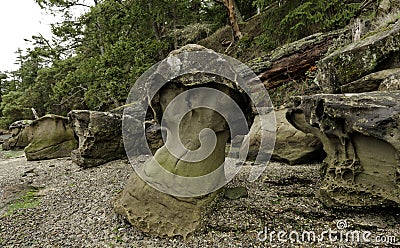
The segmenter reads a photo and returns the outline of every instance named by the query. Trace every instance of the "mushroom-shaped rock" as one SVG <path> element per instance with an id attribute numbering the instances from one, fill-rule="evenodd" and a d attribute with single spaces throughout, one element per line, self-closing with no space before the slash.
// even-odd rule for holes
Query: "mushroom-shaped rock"
<path id="1" fill-rule="evenodd" d="M 114 203 L 115 211 L 126 217 L 131 224 L 146 232 L 159 236 L 187 236 L 200 228 L 204 217 L 210 211 L 210 206 L 220 194 L 218 189 L 221 188 L 226 176 L 223 164 L 225 159 L 225 147 L 229 138 L 242 137 L 247 133 L 253 117 L 252 105 L 250 100 L 236 84 L 230 80 L 221 76 L 200 72 L 214 70 L 230 70 L 223 63 L 217 64 L 223 60 L 217 53 L 197 45 L 188 45 L 170 54 L 168 58 L 154 68 L 152 79 L 175 73 L 179 68 L 190 67 L 193 72 L 173 77 L 153 95 L 149 93 L 154 85 L 146 85 L 143 89 L 150 98 L 146 101 L 155 120 L 165 128 L 166 137 L 164 145 L 155 152 L 154 156 L 138 167 L 140 172 L 133 173 L 126 184 L 124 189 L 116 198 Z M 204 63 L 205 57 L 199 57 L 200 63 L 192 63 L 195 59 L 184 52 L 204 51 L 206 56 L 212 57 L 215 63 Z M 244 119 L 246 126 L 238 132 L 231 133 L 239 128 L 231 126 L 240 125 Z M 126 110 L 129 120 L 136 123 L 131 112 L 127 106 Z M 189 193 L 200 189 L 205 194 Z M 200 183 L 196 180 L 204 177 L 209 179 Z M 130 140 L 130 136 L 124 138 L 128 141 L 136 142 L 135 137 Z M 125 143 L 129 157 L 131 147 Z M 189 180 L 192 184 L 188 185 L 185 180 Z M 128 131 L 133 128 L 127 127 Z"/>

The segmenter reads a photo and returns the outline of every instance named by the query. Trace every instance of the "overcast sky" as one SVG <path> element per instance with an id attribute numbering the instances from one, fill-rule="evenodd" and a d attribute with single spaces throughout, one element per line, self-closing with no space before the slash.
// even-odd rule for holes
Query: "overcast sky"
<path id="1" fill-rule="evenodd" d="M 44 10 L 41 10 L 34 0 L 1 0 L 0 5 L 0 25 L 1 29 L 0 34 L 0 71 L 9 71 L 18 69 L 18 66 L 14 64 L 16 60 L 17 56 L 15 53 L 19 48 L 24 49 L 28 47 L 29 43 L 24 41 L 24 39 L 30 39 L 34 35 L 42 34 L 46 38 L 51 38 L 51 31 L 50 24 L 61 20 L 61 18 L 46 14 Z M 75 13 L 82 13 L 83 10 L 79 9 Z"/>
<path id="2" fill-rule="evenodd" d="M 15 53 L 19 48 L 24 49 L 30 44 L 24 41 L 24 38 L 30 39 L 34 35 L 40 33 L 47 38 L 51 37 L 50 23 L 56 21 L 56 18 L 50 15 L 46 15 L 34 1 L 35 0 L 2 0 L 0 3 L 0 23 L 1 27 L 0 50 L 0 71 L 12 70 L 18 68 L 18 66 L 14 65 L 17 57 Z"/>

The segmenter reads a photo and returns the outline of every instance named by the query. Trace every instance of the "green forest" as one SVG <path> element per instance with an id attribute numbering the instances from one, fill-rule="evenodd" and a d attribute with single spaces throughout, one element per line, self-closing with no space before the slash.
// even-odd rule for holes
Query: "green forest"
<path id="1" fill-rule="evenodd" d="M 123 105 L 130 89 L 141 74 L 152 65 L 166 57 L 169 52 L 190 43 L 197 43 L 219 52 L 223 52 L 244 62 L 266 54 L 277 47 L 317 32 L 333 30 L 344 26 L 358 13 L 362 1 L 350 0 L 290 0 L 286 1 L 258 0 L 234 0 L 236 17 L 241 33 L 240 38 L 233 35 L 229 18 L 229 12 L 222 0 L 93 0 L 92 2 L 75 0 L 36 0 L 37 4 L 48 13 L 62 15 L 64 21 L 52 24 L 53 39 L 49 40 L 39 34 L 25 39 L 31 42 L 31 48 L 17 51 L 19 68 L 14 71 L 0 72 L 1 85 L 0 100 L 1 127 L 5 128 L 11 123 L 17 120 L 33 118 L 31 107 L 41 116 L 49 113 L 61 115 L 66 115 L 71 109 L 84 109 L 106 111 Z M 73 15 L 73 9 L 78 6 L 83 8 L 87 11 L 77 19 Z"/>

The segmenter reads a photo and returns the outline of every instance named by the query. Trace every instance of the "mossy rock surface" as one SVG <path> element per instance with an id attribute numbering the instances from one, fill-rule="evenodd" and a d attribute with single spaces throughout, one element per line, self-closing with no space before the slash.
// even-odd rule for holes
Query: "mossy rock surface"
<path id="1" fill-rule="evenodd" d="M 57 158 L 70 156 L 72 150 L 76 148 L 78 144 L 77 140 L 75 138 L 73 130 L 68 124 L 68 119 L 65 117 L 54 115 L 46 115 L 34 121 L 31 125 L 27 127 L 33 135 L 30 144 L 24 149 L 27 160 L 37 160 Z"/>
<path id="2" fill-rule="evenodd" d="M 350 44 L 332 53 L 320 61 L 318 65 L 319 71 L 317 79 L 322 88 L 325 93 L 341 93 L 341 86 L 348 84 L 361 78 L 367 75 L 381 70 L 399 67 L 398 61 L 400 50 L 400 20 L 394 24 L 382 28 L 378 30 L 373 31 L 372 35 L 367 34 L 365 37 L 358 41 Z"/>
<path id="3" fill-rule="evenodd" d="M 242 186 L 237 186 L 239 187 L 227 188 L 225 189 L 224 193 L 224 197 L 230 200 L 236 200 L 242 198 L 248 197 L 248 193 L 247 188 Z"/>

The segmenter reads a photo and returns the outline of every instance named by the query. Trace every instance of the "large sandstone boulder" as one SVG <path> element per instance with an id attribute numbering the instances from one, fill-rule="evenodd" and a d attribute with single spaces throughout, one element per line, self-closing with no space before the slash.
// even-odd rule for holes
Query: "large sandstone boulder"
<path id="1" fill-rule="evenodd" d="M 297 97 L 293 98 L 294 106 L 288 112 L 287 117 L 290 123 L 303 132 L 312 133 L 322 141 L 327 156 L 321 169 L 323 179 L 318 194 L 322 202 L 329 206 L 400 206 L 400 165 L 399 161 L 400 153 L 400 91 L 393 92 L 374 92 L 354 94 L 340 94 L 336 95 L 326 94 Z"/>
<path id="2" fill-rule="evenodd" d="M 202 227 L 202 221 L 211 209 L 211 205 L 220 196 L 218 186 L 222 187 L 226 175 L 222 164 L 225 159 L 225 147 L 230 136 L 242 136 L 246 133 L 231 134 L 226 118 L 233 120 L 231 124 L 239 125 L 240 113 L 244 113 L 244 118 L 250 120 L 253 116 L 252 107 L 250 101 L 238 88 L 233 82 L 222 77 L 198 72 L 208 66 L 218 70 L 232 70 L 221 63 L 224 59 L 212 51 L 196 45 L 188 45 L 177 51 L 172 52 L 166 60 L 159 64 L 153 73 L 153 78 L 161 78 L 169 73 L 173 74 L 189 64 L 194 67 L 204 63 L 203 54 L 199 55 L 200 63 L 193 63 L 185 52 L 194 51 L 206 51 L 207 55 L 215 58 L 214 63 L 208 63 L 191 73 L 175 77 L 160 89 L 153 98 L 143 100 L 148 101 L 153 116 L 157 123 L 162 124 L 166 129 L 166 140 L 164 145 L 156 151 L 154 157 L 137 167 L 136 171 L 141 171 L 140 178 L 137 173 L 133 172 L 124 189 L 115 199 L 114 206 L 116 212 L 126 217 L 131 224 L 150 234 L 164 237 L 181 236 L 186 237 Z M 213 95 L 216 89 L 235 101 L 241 109 L 233 109 L 226 98 Z M 217 107 L 228 115 L 223 116 L 212 109 L 203 107 L 190 107 L 204 105 Z M 135 108 L 131 111 L 128 105 L 126 109 L 131 123 L 136 123 L 134 116 Z M 196 90 L 206 90 L 202 86 L 207 87 L 208 94 L 200 93 Z M 127 150 L 129 157 L 135 154 L 130 152 L 131 147 L 127 146 Z M 209 180 L 198 182 L 203 176 L 207 176 Z M 153 86 L 144 86 L 143 90 L 150 90 Z M 192 182 L 189 186 L 184 180 L 188 180 Z M 136 128 L 129 125 L 128 131 Z M 173 102 L 179 98 L 184 102 Z M 210 139 L 216 142 L 211 145 Z M 129 141 L 135 142 L 136 138 Z M 202 193 L 198 194 L 199 188 Z M 246 127 L 248 133 L 248 123 Z M 201 158 L 196 157 L 200 154 Z"/>
<path id="3" fill-rule="evenodd" d="M 377 89 L 376 85 L 372 82 L 372 88 L 369 86 L 373 80 L 365 80 L 364 76 L 387 69 L 400 68 L 400 20 L 393 24 L 389 24 L 367 34 L 358 41 L 350 44 L 338 50 L 319 61 L 318 65 L 319 71 L 317 80 L 325 93 L 343 93 L 342 88 L 347 92 L 354 88 L 358 91 L 363 90 L 363 84 L 366 84 L 364 91 L 373 90 Z M 372 78 L 377 75 L 371 75 Z"/>
<path id="4" fill-rule="evenodd" d="M 73 130 L 78 139 L 79 144 L 78 148 L 72 151 L 71 156 L 73 162 L 82 167 L 91 167 L 100 165 L 110 161 L 126 157 L 122 137 L 122 121 L 121 114 L 113 113 L 84 110 L 73 110 L 68 115 L 69 120 Z"/>
<path id="5" fill-rule="evenodd" d="M 54 115 L 47 115 L 33 121 L 25 130 L 33 134 L 29 145 L 24 149 L 27 160 L 36 160 L 49 159 L 63 157 L 70 157 L 71 151 L 77 147 L 77 140 L 75 139 L 74 132 L 68 124 L 68 119 L 65 117 Z"/>
<path id="6" fill-rule="evenodd" d="M 3 150 L 11 150 L 22 149 L 29 145 L 30 142 L 33 136 L 33 134 L 30 129 L 24 129 L 27 127 L 32 123 L 32 120 L 21 120 L 13 123 L 9 126 L 9 129 L 11 133 L 11 137 L 4 141 L 2 145 Z"/>
<path id="7" fill-rule="evenodd" d="M 157 236 L 167 236 L 165 237 L 181 236 L 185 237 L 199 229 L 202 224 L 202 220 L 209 214 L 212 205 L 219 195 L 219 191 L 206 196 L 194 198 L 186 198 L 178 197 L 163 193 L 155 189 L 140 178 L 136 173 L 132 173 L 125 187 L 123 192 L 119 195 L 114 203 L 114 208 L 117 213 L 126 217 L 130 223 L 145 232 Z"/>
<path id="8" fill-rule="evenodd" d="M 286 115 L 287 109 L 282 109 L 278 110 L 275 110 L 276 121 L 277 125 L 276 138 L 275 145 L 271 159 L 277 161 L 281 161 L 292 165 L 320 161 L 324 158 L 325 154 L 322 147 L 322 144 L 317 137 L 309 133 L 307 134 L 293 127 L 286 119 Z M 259 152 L 261 123 L 258 115 L 257 115 L 251 128 L 249 134 L 245 136 L 244 140 L 249 143 L 248 160 L 255 160 Z"/>
<path id="9" fill-rule="evenodd" d="M 321 161 L 325 156 L 325 152 L 323 151 L 322 144 L 314 135 L 300 131 L 295 128 L 287 121 L 286 116 L 287 109 L 283 109 L 281 110 L 275 111 L 277 126 L 276 138 L 275 147 L 272 156 L 272 160 L 280 161 L 288 163 L 291 165 Z"/>
<path id="10" fill-rule="evenodd" d="M 143 231 L 158 236 L 181 236 L 185 237 L 199 228 L 202 224 L 202 220 L 209 213 L 211 206 L 218 194 L 217 191 L 202 197 L 177 197 L 159 191 L 145 182 L 134 172 L 129 179 L 123 191 L 114 203 L 115 211 L 120 214 L 125 216 L 131 224 L 139 228 Z M 212 154 L 204 160 L 196 162 L 186 162 L 184 152 L 178 157 L 174 156 L 167 148 L 168 144 L 175 145 L 170 139 L 167 139 L 167 143 L 157 150 L 153 159 L 144 164 L 148 177 L 147 179 L 158 178 L 157 163 L 170 172 L 176 175 L 191 177 L 195 177 L 205 175 L 218 169 L 224 160 L 224 155 L 225 145 L 229 137 L 229 133 L 226 129 L 226 124 L 222 117 L 215 112 L 207 109 L 195 109 L 180 122 L 180 138 L 185 147 L 191 150 L 195 150 L 201 146 L 200 142 L 197 136 L 202 129 L 206 127 L 211 128 L 216 131 L 217 139 L 217 144 Z M 163 109 L 178 94 L 185 90 L 183 88 L 177 89 L 174 85 L 164 89 L 160 96 L 160 102 Z M 220 181 L 224 181 L 224 174 L 223 170 L 219 170 L 214 179 L 209 181 L 209 188 L 213 188 L 214 184 Z M 165 187 L 170 187 L 171 182 L 165 181 Z M 176 117 L 169 120 L 169 125 L 174 122 Z"/>

